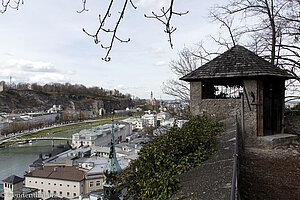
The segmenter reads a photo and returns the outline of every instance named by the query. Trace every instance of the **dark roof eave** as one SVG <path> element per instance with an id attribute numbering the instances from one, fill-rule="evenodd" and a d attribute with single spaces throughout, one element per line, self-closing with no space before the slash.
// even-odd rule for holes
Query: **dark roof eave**
<path id="1" fill-rule="evenodd" d="M 274 77 L 281 78 L 286 80 L 291 79 L 295 79 L 295 77 L 291 75 L 277 75 L 267 74 L 263 74 L 243 75 L 238 75 L 235 74 L 231 75 L 222 75 L 212 76 L 194 77 L 187 77 L 185 76 L 178 79 L 181 80 L 189 82 L 201 81 L 202 80 L 224 79 L 231 78 L 229 79 L 235 78 L 239 79 L 241 78 L 246 79 L 251 78 L 258 79 L 261 77 Z"/>
<path id="2" fill-rule="evenodd" d="M 276 76 L 280 78 L 288 79 L 295 78 L 288 71 L 280 68 L 276 67 L 266 60 L 254 53 L 243 47 L 239 45 L 235 45 L 235 46 L 216 57 L 205 64 L 196 69 L 190 73 L 180 78 L 180 80 L 189 81 L 193 81 L 205 79 L 209 79 L 216 78 L 216 79 L 223 78 L 244 77 L 255 76 Z"/>
<path id="3" fill-rule="evenodd" d="M 24 180 L 24 178 L 19 177 L 15 175 L 12 175 L 8 177 L 5 179 L 1 181 L 3 182 L 12 183 L 13 184 L 21 182 L 25 181 Z"/>

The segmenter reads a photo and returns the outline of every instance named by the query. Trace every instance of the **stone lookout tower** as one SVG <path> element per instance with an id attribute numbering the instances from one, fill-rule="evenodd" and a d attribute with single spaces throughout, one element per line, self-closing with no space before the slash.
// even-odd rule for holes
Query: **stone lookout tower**
<path id="1" fill-rule="evenodd" d="M 285 80 L 293 78 L 288 72 L 273 65 L 242 46 L 237 45 L 193 71 L 179 79 L 190 82 L 190 107 L 192 115 L 197 115 L 205 113 L 212 116 L 218 120 L 234 120 L 236 113 L 240 113 L 241 107 L 240 95 L 244 92 L 245 118 L 245 132 L 246 139 L 255 138 L 258 136 L 275 135 L 273 134 L 283 133 L 284 125 L 284 104 Z"/>
<path id="2" fill-rule="evenodd" d="M 17 195 L 21 195 L 23 192 L 23 184 L 24 178 L 21 178 L 17 176 L 13 175 L 3 180 L 1 181 L 3 181 L 4 199 L 5 200 L 9 200 L 18 199 L 17 196 Z"/>

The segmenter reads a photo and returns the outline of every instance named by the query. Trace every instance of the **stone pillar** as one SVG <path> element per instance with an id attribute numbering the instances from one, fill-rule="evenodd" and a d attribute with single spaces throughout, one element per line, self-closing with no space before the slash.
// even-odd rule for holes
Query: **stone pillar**
<path id="1" fill-rule="evenodd" d="M 192 115 L 197 115 L 201 114 L 200 111 L 199 105 L 201 101 L 202 97 L 202 82 L 200 81 L 196 82 L 190 82 L 190 110 Z"/>
<path id="2" fill-rule="evenodd" d="M 256 138 L 258 135 L 258 128 L 257 130 L 258 124 L 258 115 L 257 111 L 260 104 L 259 99 L 260 98 L 259 93 L 257 80 L 244 80 L 244 85 L 245 89 L 244 94 L 244 101 L 245 109 L 244 107 L 245 113 L 245 133 L 246 139 L 249 138 Z"/>
<path id="3" fill-rule="evenodd" d="M 3 92 L 4 90 L 4 82 L 0 82 L 0 92 Z"/>

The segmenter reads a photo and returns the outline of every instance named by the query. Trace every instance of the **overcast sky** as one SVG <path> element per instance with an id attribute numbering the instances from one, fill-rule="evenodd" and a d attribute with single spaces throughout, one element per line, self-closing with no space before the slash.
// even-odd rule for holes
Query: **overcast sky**
<path id="1" fill-rule="evenodd" d="M 82 27 L 92 33 L 96 30 L 98 23 L 98 13 L 104 10 L 108 0 L 89 0 L 87 6 L 90 11 L 79 14 L 75 12 L 81 9 L 81 0 L 25 0 L 25 4 L 20 6 L 19 10 L 12 10 L 0 15 L 0 79 L 8 82 L 11 75 L 14 82 L 36 82 L 42 84 L 53 82 L 63 83 L 67 82 L 101 87 L 108 89 L 117 89 L 124 93 L 128 93 L 141 98 L 149 98 L 152 90 L 156 99 L 175 99 L 162 93 L 162 83 L 174 77 L 168 65 L 171 60 L 177 60 L 177 52 L 185 46 L 190 46 L 204 39 L 210 34 L 218 29 L 218 25 L 211 23 L 207 16 L 210 7 L 216 4 L 218 0 L 204 1 L 195 0 L 181 1 L 175 1 L 175 10 L 184 12 L 188 10 L 190 14 L 180 17 L 174 16 L 172 22 L 177 28 L 173 35 L 174 49 L 170 48 L 167 36 L 163 31 L 164 27 L 157 21 L 144 18 L 144 14 L 157 9 L 170 0 L 135 0 L 138 10 L 128 9 L 125 18 L 119 28 L 119 35 L 126 40 L 129 36 L 131 41 L 127 44 L 116 42 L 111 54 L 112 62 L 105 62 L 100 59 L 105 56 L 105 51 L 95 44 L 92 39 L 82 32 Z"/>

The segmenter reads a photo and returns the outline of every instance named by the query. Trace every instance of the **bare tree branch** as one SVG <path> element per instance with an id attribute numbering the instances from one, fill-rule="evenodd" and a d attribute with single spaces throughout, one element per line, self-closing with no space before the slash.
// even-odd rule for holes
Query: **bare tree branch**
<path id="1" fill-rule="evenodd" d="M 244 41 L 246 46 L 262 57 L 270 61 L 275 67 L 279 67 L 287 71 L 295 77 L 295 81 L 289 81 L 287 87 L 289 92 L 297 92 L 298 97 L 300 93 L 297 89 L 297 85 L 300 81 L 300 49 L 299 45 L 300 41 L 299 37 L 300 33 L 300 4 L 299 0 L 279 1 L 281 0 L 232 0 L 228 5 L 215 7 L 210 13 L 210 17 L 216 22 L 220 23 L 220 31 L 218 35 L 211 35 L 210 40 L 220 48 L 216 52 L 204 47 L 201 42 L 198 50 L 194 51 L 184 49 L 179 55 L 179 60 L 170 62 L 170 66 L 172 70 L 178 77 L 183 76 L 190 71 L 190 62 L 194 62 L 194 66 L 200 66 L 211 60 L 213 57 L 217 56 L 220 49 L 224 48 L 228 49 L 237 44 L 237 41 Z M 167 94 L 185 98 L 186 88 L 179 82 L 172 80 L 164 83 L 164 92 Z M 225 37 L 227 32 L 230 37 Z M 225 28 L 225 33 L 222 28 Z"/>
<path id="2" fill-rule="evenodd" d="M 185 47 L 182 51 L 178 52 L 179 59 L 175 60 L 172 60 L 169 65 L 171 69 L 177 77 L 176 79 L 169 80 L 164 83 L 163 82 L 162 89 L 165 94 L 167 94 L 173 96 L 182 100 L 189 101 L 190 91 L 188 82 L 177 80 L 181 77 L 189 73 L 194 70 L 198 67 L 204 64 L 209 61 L 212 57 L 219 55 L 218 50 L 219 52 L 219 49 L 213 52 L 210 52 L 206 50 L 208 49 L 204 47 L 203 42 L 199 42 L 196 49 L 189 48 Z"/>
<path id="3" fill-rule="evenodd" d="M 226 27 L 230 35 L 233 47 L 234 45 L 235 47 L 236 43 L 235 38 L 233 34 L 231 26 L 232 26 L 232 20 L 228 21 L 230 20 L 224 21 L 227 19 L 223 19 L 219 17 L 216 13 L 212 12 L 210 12 L 210 15 L 215 19 L 220 22 L 221 22 L 222 25 Z M 225 40 L 224 42 L 219 44 L 224 45 L 229 49 L 229 45 Z M 220 40 L 216 40 L 213 38 L 216 42 L 220 42 Z"/>
<path id="4" fill-rule="evenodd" d="M 171 20 L 173 15 L 177 15 L 181 16 L 186 14 L 190 11 L 182 12 L 174 12 L 173 9 L 174 4 L 174 0 L 170 0 L 170 4 L 167 10 L 163 6 L 161 9 L 161 14 L 157 14 L 154 12 L 152 12 L 152 15 L 144 15 L 146 18 L 155 19 L 162 23 L 165 27 L 165 28 L 164 32 L 168 34 L 169 39 L 168 40 L 171 47 L 172 49 L 173 47 L 172 38 L 171 36 L 174 31 L 176 31 L 176 28 L 171 25 Z"/>
<path id="5" fill-rule="evenodd" d="M 163 84 L 162 88 L 164 93 L 178 98 L 182 100 L 184 100 L 189 101 L 189 97 L 190 95 L 188 86 L 185 82 L 176 80 L 168 80 L 167 83 L 163 83 Z"/>
<path id="6" fill-rule="evenodd" d="M 3 8 L 0 8 L 0 13 L 2 13 L 2 14 L 6 12 L 8 8 L 9 8 L 13 9 L 18 10 L 20 5 L 23 4 L 24 4 L 24 0 L 10 1 L 12 0 L 1 0 L 1 7 Z"/>
<path id="7" fill-rule="evenodd" d="M 86 9 L 86 5 L 87 1 L 86 3 L 87 0 L 82 0 L 82 6 L 83 4 L 82 10 L 78 11 L 77 12 L 77 13 L 81 13 L 85 11 L 88 11 L 88 9 Z"/>
<path id="8" fill-rule="evenodd" d="M 105 56 L 101 59 L 107 62 L 111 60 L 110 54 L 113 48 L 115 40 L 116 40 L 122 43 L 126 43 L 130 41 L 130 38 L 126 39 L 121 39 L 118 35 L 118 30 L 120 26 L 121 22 L 124 17 L 127 7 L 130 6 L 134 9 L 138 9 L 135 5 L 133 0 L 124 0 L 120 1 L 110 0 L 109 1 L 108 5 L 103 15 L 99 13 L 99 25 L 95 33 L 91 33 L 83 29 L 84 33 L 93 38 L 95 44 L 99 44 L 101 48 L 103 48 L 106 52 Z M 145 15 L 145 17 L 150 18 L 154 18 L 164 24 L 165 28 L 164 32 L 168 34 L 169 39 L 168 40 L 172 48 L 173 46 L 171 34 L 177 29 L 171 25 L 171 20 L 173 15 L 183 16 L 189 12 L 177 12 L 173 11 L 174 3 L 175 0 L 170 0 L 170 4 L 166 10 L 163 6 L 161 9 L 162 14 L 157 14 L 153 12 L 150 16 Z M 9 8 L 18 10 L 20 5 L 24 4 L 24 0 L 1 0 L 0 13 L 5 13 Z M 77 10 L 77 13 L 82 13 L 88 11 L 87 6 L 88 0 L 82 0 L 82 8 L 79 10 Z M 110 40 L 105 43 L 103 38 L 106 38 L 103 33 L 105 33 L 105 35 L 109 35 Z M 118 15 L 115 21 L 111 21 L 114 19 L 108 20 L 113 15 Z M 120 11 L 116 11 L 119 4 L 123 5 Z M 105 27 L 110 24 L 114 24 L 109 28 Z"/>
<path id="9" fill-rule="evenodd" d="M 126 43 L 130 41 L 130 38 L 126 39 L 127 40 L 122 39 L 117 35 L 118 29 L 122 19 L 124 18 L 125 11 L 128 6 L 128 1 L 133 9 L 137 9 L 132 0 L 123 0 L 123 7 L 119 14 L 118 18 L 115 25 L 111 28 L 107 28 L 103 27 L 108 23 L 108 19 L 111 15 L 112 9 L 115 3 L 114 0 L 110 0 L 109 4 L 104 15 L 103 19 L 101 19 L 101 15 L 99 15 L 99 21 L 100 23 L 97 31 L 93 34 L 88 33 L 84 28 L 83 30 L 87 35 L 93 38 L 96 44 L 100 43 L 101 47 L 106 50 L 106 56 L 101 59 L 107 62 L 111 60 L 110 53 L 113 47 L 115 39 L 116 40 L 122 43 Z M 177 15 L 181 16 L 187 14 L 188 11 L 183 13 L 179 12 L 174 12 L 173 9 L 174 4 L 174 0 L 170 0 L 170 5 L 166 10 L 163 6 L 161 9 L 162 14 L 157 14 L 154 12 L 149 16 L 145 15 L 146 18 L 152 18 L 156 19 L 165 25 L 165 29 L 164 32 L 168 34 L 169 39 L 168 40 L 172 48 L 173 46 L 171 34 L 177 29 L 171 25 L 171 20 L 173 15 Z M 109 44 L 105 45 L 103 41 L 100 41 L 100 35 L 102 32 L 111 34 L 111 38 Z M 87 10 L 86 6 L 87 0 L 82 0 L 83 6 L 82 10 L 78 11 L 79 14 Z"/>
<path id="10" fill-rule="evenodd" d="M 232 0 L 228 5 L 215 7 L 212 12 L 223 20 L 219 22 L 222 24 L 232 18 L 239 21 L 237 25 L 230 24 L 232 29 L 243 38 L 247 42 L 246 46 L 262 57 L 268 60 L 273 64 L 290 72 L 299 83 L 300 81 L 300 49 L 299 45 L 300 41 L 299 39 L 300 31 L 300 0 L 275 0 Z M 219 38 L 212 38 L 218 45 L 226 45 L 229 43 Z M 289 91 L 295 83 L 295 82 L 287 85 Z"/>
<path id="11" fill-rule="evenodd" d="M 116 40 L 122 43 L 126 43 L 130 41 L 130 38 L 124 40 L 117 36 L 117 32 L 121 21 L 124 17 L 125 12 L 128 5 L 128 0 L 125 0 L 123 6 L 121 10 L 118 14 L 118 17 L 116 23 L 113 27 L 112 29 L 107 29 L 104 27 L 108 19 L 111 15 L 112 8 L 114 4 L 114 0 L 110 0 L 110 2 L 108 6 L 104 15 L 103 19 L 101 19 L 101 15 L 99 13 L 99 26 L 95 34 L 92 34 L 88 33 L 84 28 L 83 30 L 86 34 L 94 39 L 95 44 L 101 43 L 100 44 L 101 48 L 105 49 L 106 51 L 106 55 L 101 59 L 107 62 L 111 60 L 110 53 L 113 47 L 115 40 Z M 105 45 L 104 42 L 99 40 L 100 36 L 102 32 L 111 34 L 110 41 L 108 45 Z M 80 12 L 86 11 L 86 0 L 83 0 L 83 8 Z M 131 0 L 129 0 L 131 6 L 135 9 L 136 9 L 136 7 Z"/>

